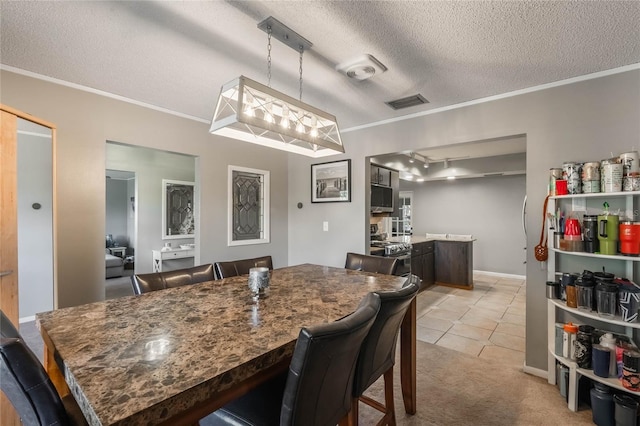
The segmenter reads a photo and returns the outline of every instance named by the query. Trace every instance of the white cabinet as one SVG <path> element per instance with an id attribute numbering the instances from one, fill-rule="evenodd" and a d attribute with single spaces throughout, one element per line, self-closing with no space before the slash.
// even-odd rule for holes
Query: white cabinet
<path id="1" fill-rule="evenodd" d="M 184 249 L 180 248 L 179 249 L 163 250 L 152 250 L 153 272 L 162 272 L 168 270 L 175 269 L 177 268 L 167 268 L 168 263 L 173 260 L 186 259 L 190 258 L 193 259 L 195 258 L 195 248 L 188 248 Z M 193 264 L 189 265 L 193 267 Z"/>
<path id="2" fill-rule="evenodd" d="M 556 360 L 569 367 L 568 408 L 575 412 L 578 407 L 578 381 L 581 375 L 633 395 L 639 395 L 635 392 L 629 391 L 622 386 L 618 378 L 603 378 L 595 375 L 592 370 L 579 368 L 575 362 L 555 354 L 555 322 L 566 322 L 567 319 L 580 324 L 589 324 L 599 328 L 625 334 L 633 338 L 634 331 L 640 330 L 640 323 L 630 323 L 622 321 L 620 317 L 608 318 L 600 316 L 595 312 L 567 307 L 562 300 L 548 299 L 548 383 L 556 384 Z M 553 229 L 549 229 L 549 252 L 547 277 L 548 281 L 556 281 L 558 272 L 580 272 L 585 269 L 599 272 L 606 263 L 607 270 L 640 283 L 637 265 L 640 265 L 640 257 L 617 255 L 603 255 L 596 253 L 575 252 L 563 251 L 553 246 Z M 610 205 L 609 211 L 613 214 L 620 210 L 619 216 L 634 218 L 636 214 L 636 204 L 640 198 L 640 192 L 620 192 L 618 193 L 604 193 L 569 195 L 550 197 L 547 212 L 553 214 L 559 207 L 566 212 L 573 211 L 579 213 L 595 214 L 605 200 Z"/>

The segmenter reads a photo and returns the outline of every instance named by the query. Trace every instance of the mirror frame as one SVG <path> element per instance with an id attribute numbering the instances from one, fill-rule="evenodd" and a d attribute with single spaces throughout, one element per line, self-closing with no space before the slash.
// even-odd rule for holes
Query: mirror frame
<path id="1" fill-rule="evenodd" d="M 194 223 L 194 228 L 193 233 L 183 234 L 175 234 L 167 232 L 170 221 L 168 208 L 169 208 L 168 202 L 169 194 L 168 190 L 170 186 L 181 186 L 190 187 L 191 195 L 191 206 L 192 214 L 193 216 L 195 189 L 195 182 L 182 181 L 178 180 L 162 179 L 162 240 L 173 239 L 195 238 L 195 217 L 193 217 Z"/>

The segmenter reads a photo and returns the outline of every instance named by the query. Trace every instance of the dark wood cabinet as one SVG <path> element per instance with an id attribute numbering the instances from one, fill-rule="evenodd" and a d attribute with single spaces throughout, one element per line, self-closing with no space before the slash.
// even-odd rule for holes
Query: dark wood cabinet
<path id="1" fill-rule="evenodd" d="M 431 285 L 435 283 L 434 266 L 434 241 L 416 243 L 412 244 L 411 273 L 419 277 L 423 283 L 423 288 Z"/>
<path id="2" fill-rule="evenodd" d="M 433 244 L 431 241 L 431 249 L 423 254 L 423 263 L 422 276 L 423 282 L 425 286 L 429 286 L 435 284 L 435 254 Z"/>
<path id="3" fill-rule="evenodd" d="M 449 285 L 469 289 L 473 288 L 473 241 L 437 241 L 435 248 L 435 280 L 437 284 Z"/>
<path id="4" fill-rule="evenodd" d="M 371 183 L 379 185 L 388 187 L 392 186 L 392 170 L 384 167 L 372 164 L 371 167 Z"/>

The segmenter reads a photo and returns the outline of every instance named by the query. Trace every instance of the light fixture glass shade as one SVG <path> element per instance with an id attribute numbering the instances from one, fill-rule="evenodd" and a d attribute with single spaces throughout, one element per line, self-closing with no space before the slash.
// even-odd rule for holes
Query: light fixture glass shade
<path id="1" fill-rule="evenodd" d="M 210 133 L 316 158 L 345 153 L 335 116 L 327 113 L 241 75 L 240 77 L 222 86 L 210 129 Z"/>

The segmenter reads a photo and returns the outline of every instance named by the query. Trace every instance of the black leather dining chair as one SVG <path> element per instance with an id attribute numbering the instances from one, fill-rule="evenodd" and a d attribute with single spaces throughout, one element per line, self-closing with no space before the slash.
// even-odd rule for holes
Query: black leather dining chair
<path id="1" fill-rule="evenodd" d="M 75 426 L 88 424 L 85 419 L 76 402 L 71 395 L 61 399 L 44 369 L 37 358 L 27 346 L 17 330 L 0 309 L 0 388 L 14 407 L 24 425 L 70 425 Z"/>
<path id="2" fill-rule="evenodd" d="M 395 416 L 393 386 L 393 369 L 395 361 L 396 344 L 400 328 L 410 303 L 416 296 L 420 288 L 419 282 L 410 277 L 402 289 L 391 292 L 377 292 L 381 300 L 380 310 L 369 332 L 362 345 L 357 364 L 354 381 L 352 408 L 350 415 L 350 425 L 358 425 L 358 403 L 361 401 L 373 408 L 384 413 L 384 417 L 377 423 L 395 425 Z M 382 376 L 384 376 L 385 400 L 385 405 L 362 394 Z"/>
<path id="3" fill-rule="evenodd" d="M 213 264 L 205 264 L 198 266 L 176 270 L 154 273 L 133 275 L 131 278 L 134 294 L 139 295 L 143 293 L 193 284 L 214 280 Z"/>
<path id="4" fill-rule="evenodd" d="M 271 426 L 275 425 L 298 426 L 334 426 L 339 423 L 343 425 L 347 423 L 352 398 L 353 380 L 358 354 L 362 343 L 375 319 L 380 307 L 380 297 L 374 293 L 370 293 L 363 299 L 355 312 L 335 322 L 302 328 L 299 334 L 288 373 L 267 382 L 245 395 L 221 408 L 201 421 L 201 426 L 238 425 Z"/>
<path id="5" fill-rule="evenodd" d="M 219 262 L 215 262 L 214 266 L 215 268 L 216 279 L 220 279 L 230 277 L 249 274 L 249 269 L 255 267 L 266 267 L 270 270 L 273 270 L 272 256 L 257 257 L 259 258 L 244 259 L 232 261 Z"/>
<path id="6" fill-rule="evenodd" d="M 349 252 L 346 256 L 345 269 L 357 270 L 376 273 L 392 275 L 396 272 L 398 265 L 397 259 L 392 257 L 386 257 L 360 254 Z"/>

